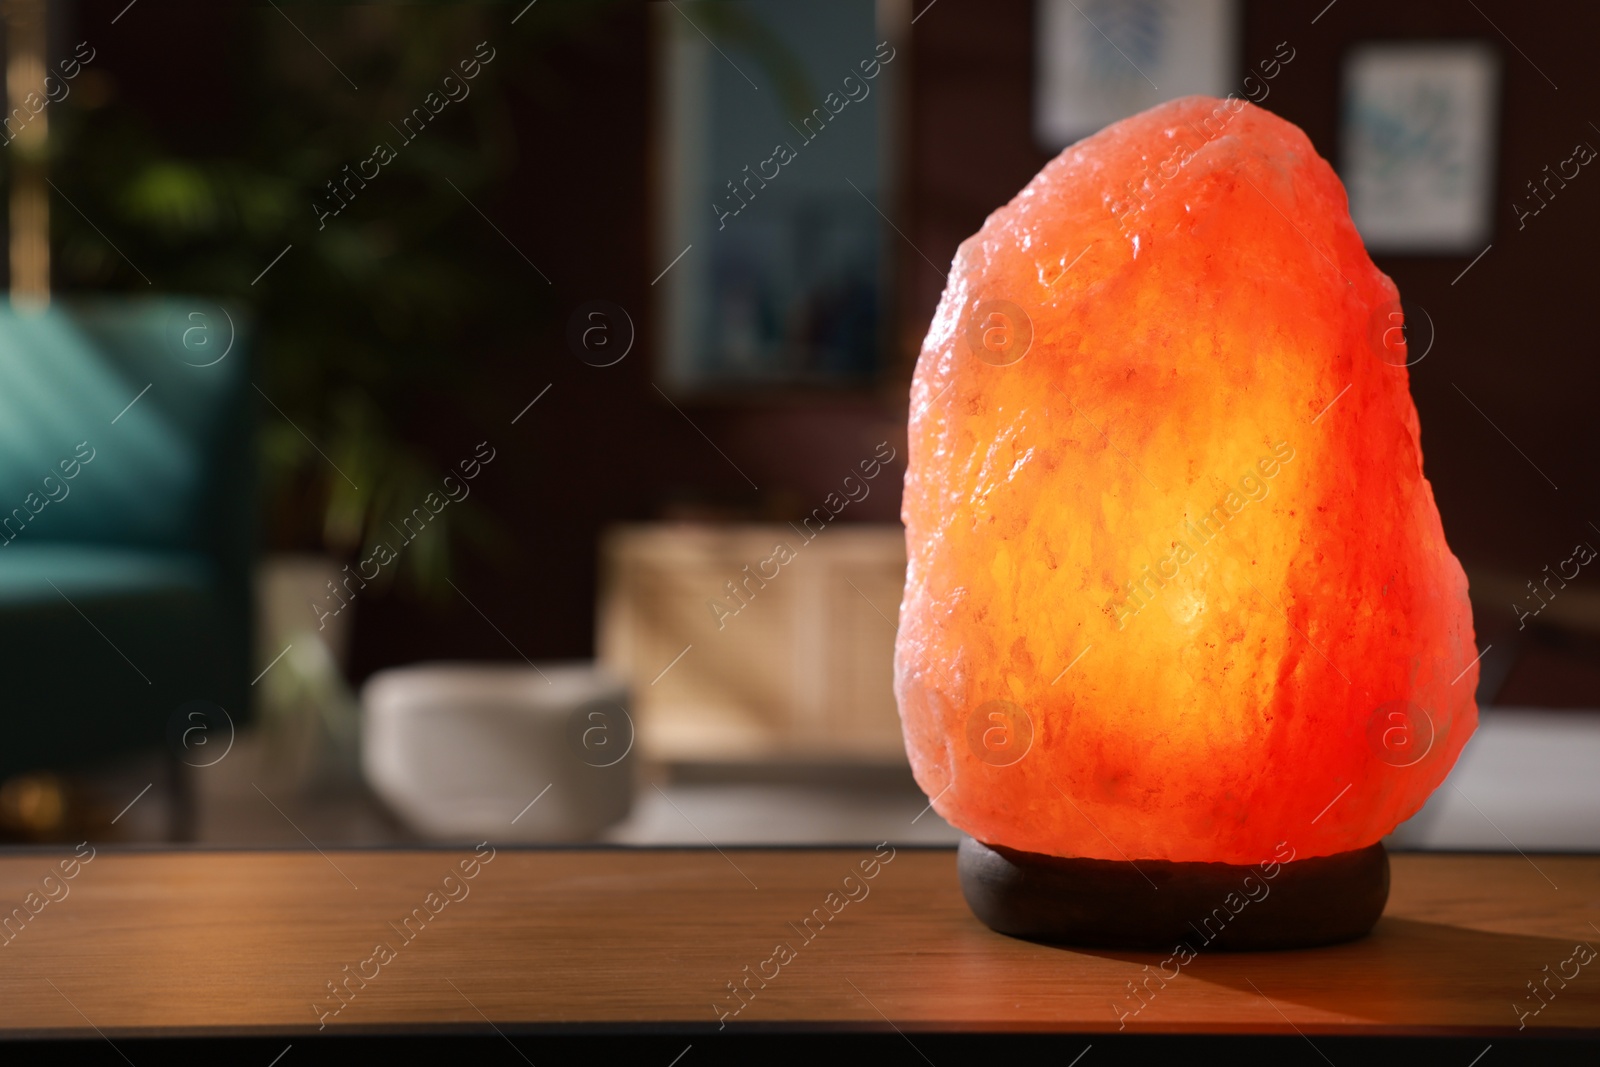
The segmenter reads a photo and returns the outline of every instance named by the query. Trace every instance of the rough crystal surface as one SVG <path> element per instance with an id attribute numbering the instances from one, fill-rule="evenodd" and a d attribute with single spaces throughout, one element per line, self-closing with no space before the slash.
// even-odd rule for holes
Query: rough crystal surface
<path id="1" fill-rule="evenodd" d="M 1422 460 L 1396 288 L 1371 262 L 1350 220 L 1343 186 L 1298 128 L 1251 104 L 1192 96 L 1140 113 L 1068 148 L 961 245 L 914 373 L 904 505 L 909 561 L 896 656 L 896 691 L 913 772 L 941 815 L 983 842 L 1068 857 L 1246 862 L 1330 854 L 1368 846 L 1416 811 L 1443 779 L 1476 725 L 1476 653 L 1464 572 L 1446 544 Z"/>

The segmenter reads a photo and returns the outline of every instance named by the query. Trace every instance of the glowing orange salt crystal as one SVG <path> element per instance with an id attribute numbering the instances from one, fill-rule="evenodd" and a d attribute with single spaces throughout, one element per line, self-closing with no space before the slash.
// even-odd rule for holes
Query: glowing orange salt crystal
<path id="1" fill-rule="evenodd" d="M 1251 104 L 1194 97 L 1171 102 L 1116 124 L 1066 150 L 961 246 L 914 373 L 904 509 L 910 563 L 896 654 L 896 689 L 914 774 L 941 815 L 982 842 L 1061 856 L 1256 863 L 1291 849 L 1298 859 L 1366 847 L 1417 810 L 1443 779 L 1476 725 L 1476 654 L 1464 573 L 1447 546 L 1422 462 L 1395 285 L 1371 263 L 1349 217 L 1342 184 L 1298 128 Z"/>

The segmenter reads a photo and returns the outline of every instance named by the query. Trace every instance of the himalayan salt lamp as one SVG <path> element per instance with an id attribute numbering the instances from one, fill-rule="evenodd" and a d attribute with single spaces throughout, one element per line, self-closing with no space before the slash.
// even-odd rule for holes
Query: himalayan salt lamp
<path id="1" fill-rule="evenodd" d="M 1380 841 L 1442 782 L 1476 725 L 1476 654 L 1464 572 L 1447 546 L 1422 461 L 1396 286 L 1372 264 L 1350 219 L 1342 184 L 1298 128 L 1243 100 L 1192 97 L 1157 106 L 1067 148 L 959 249 L 914 373 L 904 508 L 909 563 L 896 652 L 896 693 L 914 775 L 941 815 L 968 835 L 957 858 L 967 899 L 979 917 L 1003 933 L 1080 943 L 1169 947 L 1176 937 L 1239 948 L 1333 943 L 1370 931 L 1388 898 L 1388 862 Z"/>

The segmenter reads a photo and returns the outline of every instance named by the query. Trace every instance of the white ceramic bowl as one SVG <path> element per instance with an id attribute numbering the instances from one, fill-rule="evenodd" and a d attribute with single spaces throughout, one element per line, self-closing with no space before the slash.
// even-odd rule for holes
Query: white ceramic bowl
<path id="1" fill-rule="evenodd" d="M 519 665 L 439 663 L 392 669 L 374 674 L 363 687 L 362 765 L 371 788 L 410 826 L 428 838 L 481 841 L 566 842 L 588 840 L 626 815 L 632 803 L 633 727 L 623 683 L 590 663 Z"/>

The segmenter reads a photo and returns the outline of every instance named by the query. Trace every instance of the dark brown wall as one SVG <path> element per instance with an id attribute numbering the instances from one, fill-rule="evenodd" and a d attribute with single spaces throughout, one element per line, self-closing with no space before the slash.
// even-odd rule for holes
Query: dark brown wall
<path id="1" fill-rule="evenodd" d="M 651 246 L 651 58 L 645 4 L 620 4 L 512 61 L 542 63 L 552 92 L 519 114 L 521 155 L 516 173 L 486 210 L 551 275 L 554 287 L 530 286 L 527 308 L 506 308 L 501 340 L 458 355 L 493 369 L 504 381 L 503 425 L 484 415 L 448 414 L 414 431 L 450 463 L 464 443 L 491 436 L 503 457 L 477 485 L 482 499 L 505 517 L 518 546 L 509 563 L 466 557 L 457 581 L 521 651 L 535 658 L 586 655 L 592 647 L 597 534 L 608 523 L 700 510 L 752 517 L 776 516 L 813 507 L 879 439 L 903 443 L 905 373 L 944 283 L 915 250 L 901 246 L 901 372 L 877 395 L 670 408 L 651 385 L 651 280 L 671 256 Z M 1521 233 L 1509 206 L 1521 185 L 1583 138 L 1600 147 L 1600 131 L 1588 124 L 1600 80 L 1591 52 L 1600 34 L 1600 7 L 1551 2 L 1405 3 L 1349 0 L 1284 3 L 1253 0 L 1244 4 L 1239 74 L 1286 39 L 1297 56 L 1274 82 L 1266 107 L 1302 126 L 1322 154 L 1336 160 L 1340 62 L 1352 44 L 1379 39 L 1469 37 L 1489 42 L 1503 56 L 1494 248 L 1455 286 L 1470 257 L 1379 259 L 1407 300 L 1427 309 L 1438 330 L 1433 351 L 1411 371 L 1427 464 L 1451 543 L 1466 564 L 1533 576 L 1585 534 L 1596 486 L 1591 254 L 1600 212 L 1600 173 L 1585 172 Z M 900 228 L 935 264 L 948 264 L 958 244 L 1048 160 L 1031 138 L 1032 4 L 1026 0 L 912 0 L 919 17 L 907 48 L 912 86 Z M 355 650 L 356 674 L 416 658 L 510 656 L 512 651 L 459 599 L 432 606 L 398 593 L 362 604 Z M 563 338 L 567 314 L 593 297 L 622 303 L 640 327 L 635 351 L 615 368 L 593 369 L 572 358 Z M 171 42 L 151 38 L 147 56 L 115 59 L 156 88 L 176 71 Z M 201 128 L 219 120 L 194 93 L 169 89 L 173 121 Z M 891 519 L 898 511 L 894 493 L 877 492 L 847 519 Z M 554 387 L 514 428 L 508 420 L 548 382 Z M 561 0 L 546 0 L 525 16 L 536 21 Z"/>
<path id="2" fill-rule="evenodd" d="M 519 547 L 510 564 L 468 557 L 456 582 L 520 649 L 532 658 L 592 655 L 598 536 L 608 524 L 673 516 L 772 519 L 798 517 L 818 505 L 881 440 L 903 450 L 904 393 L 793 397 L 747 404 L 669 404 L 652 385 L 653 292 L 649 283 L 673 257 L 652 246 L 651 58 L 645 5 L 618 5 L 541 53 L 551 85 L 559 86 L 559 107 L 529 107 L 519 115 L 522 158 L 502 194 L 487 210 L 537 260 L 554 282 L 553 291 L 529 293 L 536 306 L 518 325 L 526 331 L 503 349 L 463 355 L 496 363 L 505 372 L 507 421 L 548 382 L 552 390 L 514 426 L 491 427 L 507 459 L 479 484 L 485 502 L 509 520 Z M 503 658 L 514 654 L 471 608 L 454 599 L 435 606 L 397 595 L 359 615 L 353 666 L 358 677 L 379 667 L 421 658 Z M 624 306 L 638 327 L 638 341 L 628 357 L 614 367 L 592 368 L 573 357 L 565 337 L 567 316 L 592 298 Z M 846 512 L 840 521 L 892 521 L 898 517 L 900 468 L 881 474 L 873 493 Z"/>

